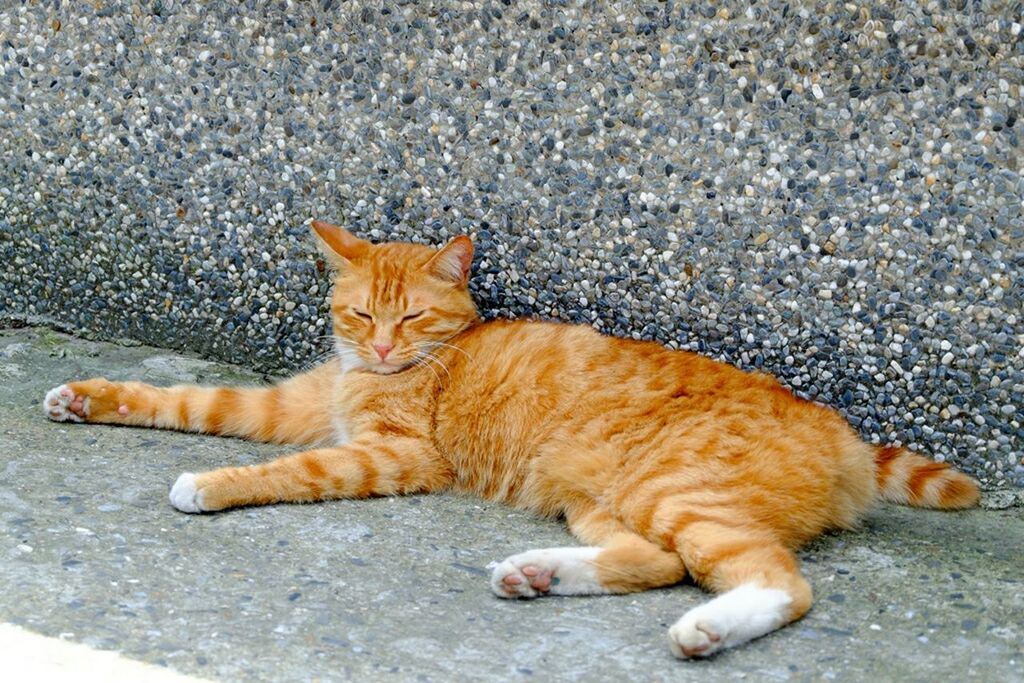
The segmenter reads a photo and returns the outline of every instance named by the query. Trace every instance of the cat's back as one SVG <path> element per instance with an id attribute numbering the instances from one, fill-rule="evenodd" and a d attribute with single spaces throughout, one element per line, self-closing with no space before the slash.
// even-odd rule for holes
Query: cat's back
<path id="1" fill-rule="evenodd" d="M 672 350 L 654 342 L 607 337 L 586 326 L 524 320 L 498 320 L 476 326 L 450 341 L 459 350 L 451 352 L 451 379 L 437 401 L 437 424 L 442 437 L 457 435 L 460 441 L 476 433 L 474 447 L 502 453 L 512 447 L 526 457 L 555 434 L 589 435 L 593 440 L 645 445 L 678 439 L 761 441 L 764 436 L 813 444 L 856 440 L 846 421 L 833 411 L 795 396 L 769 375 L 740 369 L 690 352 Z"/>
<path id="2" fill-rule="evenodd" d="M 607 336 L 586 325 L 520 319 L 516 320 L 495 320 L 477 326 L 465 332 L 451 342 L 463 351 L 458 361 L 461 373 L 460 380 L 466 380 L 489 395 L 534 390 L 548 396 L 564 393 L 576 395 L 580 390 L 593 390 L 612 381 L 620 381 L 626 378 L 641 379 L 656 372 L 667 363 L 677 365 L 703 360 L 695 356 L 687 360 L 682 353 L 670 350 L 658 344 Z M 458 390 L 467 390 L 467 386 L 459 385 Z"/>
<path id="3" fill-rule="evenodd" d="M 567 400 L 579 410 L 586 406 L 588 398 L 614 399 L 613 405 L 642 404 L 647 400 L 711 397 L 727 394 L 738 399 L 747 391 L 768 398 L 790 394 L 769 375 L 742 371 L 732 366 L 686 351 L 673 350 L 655 342 L 619 338 L 600 333 L 589 326 L 522 319 L 492 321 L 476 326 L 451 341 L 457 347 L 451 360 L 458 369 L 452 376 L 450 390 L 462 400 L 474 395 L 505 401 L 512 396 L 528 397 L 539 410 Z M 601 408 L 606 411 L 613 406 L 606 403 Z"/>
<path id="4" fill-rule="evenodd" d="M 559 431 L 596 430 L 610 435 L 636 433 L 637 429 L 654 431 L 671 424 L 681 424 L 689 414 L 721 409 L 723 403 L 751 400 L 763 406 L 794 399 L 768 375 L 745 372 L 689 352 L 672 350 L 653 342 L 624 339 L 604 335 L 587 326 L 525 320 L 496 320 L 476 326 L 451 340 L 450 372 L 437 404 L 437 422 L 442 438 L 455 437 L 461 442 L 467 432 L 494 436 L 475 446 L 499 451 L 507 448 L 512 437 L 517 437 L 517 446 L 530 451 Z"/>
<path id="5" fill-rule="evenodd" d="M 609 415 L 617 420 L 626 404 L 643 402 L 625 382 L 643 385 L 656 366 L 656 357 L 670 357 L 671 352 L 655 344 L 641 344 L 605 336 L 586 326 L 524 320 L 498 320 L 480 324 L 450 340 L 443 390 L 438 394 L 433 418 L 435 445 L 450 459 L 459 478 L 458 487 L 491 498 L 532 506 L 533 501 L 519 499 L 528 479 L 529 463 L 581 426 L 605 423 Z M 614 398 L 620 405 L 609 403 Z"/>

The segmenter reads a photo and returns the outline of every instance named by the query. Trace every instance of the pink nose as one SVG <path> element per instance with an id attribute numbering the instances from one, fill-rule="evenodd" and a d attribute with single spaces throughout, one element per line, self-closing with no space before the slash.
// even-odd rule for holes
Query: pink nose
<path id="1" fill-rule="evenodd" d="M 373 347 L 382 361 L 385 360 L 390 351 L 394 348 L 392 344 L 373 344 Z"/>

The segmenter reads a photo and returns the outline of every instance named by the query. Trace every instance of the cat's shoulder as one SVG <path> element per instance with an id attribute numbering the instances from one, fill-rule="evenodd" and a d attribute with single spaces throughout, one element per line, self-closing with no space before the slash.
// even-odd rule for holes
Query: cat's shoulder
<path id="1" fill-rule="evenodd" d="M 497 318 L 480 323 L 464 332 L 459 336 L 467 340 L 479 340 L 520 337 L 525 339 L 546 337 L 597 338 L 616 339 L 603 334 L 587 324 L 532 318 Z"/>

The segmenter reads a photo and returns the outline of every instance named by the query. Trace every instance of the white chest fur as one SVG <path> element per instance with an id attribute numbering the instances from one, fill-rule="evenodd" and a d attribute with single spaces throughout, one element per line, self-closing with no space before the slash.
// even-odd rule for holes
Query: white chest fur
<path id="1" fill-rule="evenodd" d="M 351 440 L 347 422 L 341 417 L 336 416 L 332 418 L 332 424 L 334 431 L 334 445 L 341 446 L 348 444 Z"/>
<path id="2" fill-rule="evenodd" d="M 336 344 L 336 357 L 340 367 L 340 375 L 336 392 L 344 392 L 345 376 L 348 372 L 365 367 L 365 362 L 358 355 L 346 342 L 339 340 Z M 345 445 L 351 441 L 351 435 L 348 422 L 345 418 L 343 412 L 340 408 L 340 395 L 336 395 L 332 411 L 331 422 L 334 434 L 334 444 L 338 446 Z"/>

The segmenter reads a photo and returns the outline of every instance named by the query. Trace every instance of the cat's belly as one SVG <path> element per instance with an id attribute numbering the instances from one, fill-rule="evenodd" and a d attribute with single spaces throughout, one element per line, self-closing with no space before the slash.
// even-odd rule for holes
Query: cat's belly
<path id="1" fill-rule="evenodd" d="M 436 445 L 443 456 L 451 463 L 455 478 L 454 489 L 544 515 L 560 514 L 573 490 L 593 494 L 603 487 L 606 476 L 612 474 L 612 463 L 603 463 L 596 468 L 601 472 L 590 472 L 590 479 L 596 474 L 601 483 L 578 481 L 572 474 L 579 465 L 595 465 L 595 453 L 583 451 L 578 444 L 539 421 L 533 422 L 534 428 L 522 427 L 516 434 L 499 414 L 499 419 L 478 420 L 476 430 L 459 429 L 455 424 L 448 430 L 442 422 L 435 433 Z"/>
<path id="2" fill-rule="evenodd" d="M 527 454 L 517 450 L 508 450 L 508 445 L 485 439 L 475 440 L 461 440 L 456 443 L 438 444 L 443 455 L 452 464 L 456 477 L 455 489 L 488 499 L 524 507 L 532 507 L 522 503 L 528 472 L 527 462 L 530 458 Z"/>

